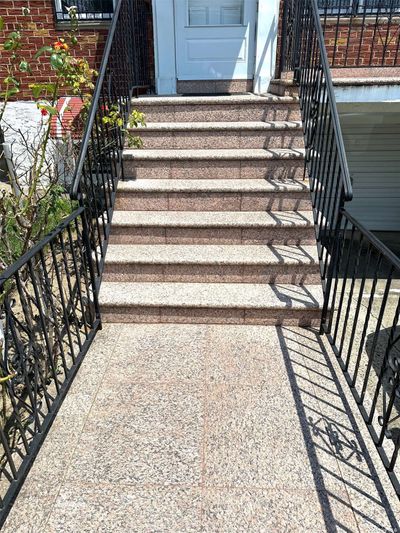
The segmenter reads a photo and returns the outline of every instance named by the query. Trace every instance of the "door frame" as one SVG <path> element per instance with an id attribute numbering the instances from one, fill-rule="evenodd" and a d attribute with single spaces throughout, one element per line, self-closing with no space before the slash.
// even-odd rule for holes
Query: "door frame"
<path id="1" fill-rule="evenodd" d="M 152 0 L 153 6 L 153 16 L 155 63 L 156 91 L 158 95 L 173 95 L 177 93 L 177 70 L 176 59 L 175 18 L 174 0 Z M 257 13 L 254 82 L 253 91 L 258 94 L 267 92 L 270 82 L 274 77 L 276 58 L 276 52 L 278 33 L 279 11 L 280 0 L 258 0 L 258 9 Z"/>

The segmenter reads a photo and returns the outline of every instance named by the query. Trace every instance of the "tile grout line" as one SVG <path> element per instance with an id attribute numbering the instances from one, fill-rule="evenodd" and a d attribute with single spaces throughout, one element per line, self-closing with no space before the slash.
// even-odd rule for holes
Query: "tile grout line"
<path id="1" fill-rule="evenodd" d="M 204 501 L 206 489 L 206 469 L 207 457 L 206 450 L 208 430 L 208 389 L 209 369 L 210 349 L 209 351 L 210 343 L 210 328 L 206 327 L 204 363 L 204 375 L 203 386 L 204 390 L 203 407 L 203 424 L 202 447 L 202 461 L 201 466 L 202 470 L 201 475 L 200 520 L 200 531 L 203 531 L 205 506 L 204 505 Z"/>

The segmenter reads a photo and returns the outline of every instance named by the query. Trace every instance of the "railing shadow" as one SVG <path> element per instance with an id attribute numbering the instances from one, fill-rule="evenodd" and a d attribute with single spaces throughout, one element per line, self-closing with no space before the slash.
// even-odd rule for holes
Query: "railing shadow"
<path id="1" fill-rule="evenodd" d="M 399 532 L 400 528 L 390 504 L 388 495 L 379 475 L 387 477 L 384 468 L 379 474 L 373 463 L 359 429 L 351 407 L 346 397 L 331 360 L 335 355 L 328 353 L 317 331 L 286 327 L 278 327 L 277 332 L 305 443 L 327 531 L 356 531 L 354 524 L 356 520 L 360 531 Z"/>

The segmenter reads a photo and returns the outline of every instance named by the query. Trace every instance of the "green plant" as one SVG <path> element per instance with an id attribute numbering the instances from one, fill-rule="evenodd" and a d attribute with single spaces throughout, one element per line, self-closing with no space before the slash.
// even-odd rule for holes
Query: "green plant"
<path id="1" fill-rule="evenodd" d="M 132 110 L 129 117 L 128 122 L 127 139 L 127 143 L 129 147 L 136 148 L 140 148 L 143 146 L 143 142 L 141 138 L 137 136 L 135 136 L 131 133 L 130 129 L 142 127 L 146 127 L 145 116 L 144 114 L 136 110 Z"/>
<path id="2" fill-rule="evenodd" d="M 19 136 L 18 143 L 23 146 L 30 161 L 28 169 L 20 172 L 11 173 L 9 184 L 0 193 L 0 271 L 10 265 L 60 222 L 74 207 L 61 183 L 60 175 L 54 161 L 56 157 L 57 145 L 51 137 L 51 128 L 55 121 L 62 121 L 57 105 L 60 95 L 67 94 L 79 96 L 83 103 L 83 110 L 88 109 L 97 73 L 89 65 L 86 59 L 76 57 L 73 53 L 74 48 L 79 44 L 77 35 L 78 23 L 76 8 L 69 8 L 70 29 L 62 38 L 39 49 L 35 55 L 33 61 L 46 57 L 55 75 L 55 81 L 50 83 L 34 83 L 30 85 L 32 96 L 41 114 L 41 122 L 33 138 L 29 138 L 12 125 L 5 122 L 5 114 L 8 102 L 19 93 L 21 84 L 20 76 L 32 72 L 32 66 L 21 54 L 24 41 L 24 19 L 29 13 L 29 8 L 22 8 L 22 21 L 15 30 L 7 34 L 1 48 L 10 55 L 7 70 L 7 75 L 1 83 L 0 92 L 1 103 L 0 110 L 0 127 L 4 132 L 11 131 Z M 72 152 L 74 144 L 71 140 L 74 132 L 69 131 L 64 134 L 64 147 L 70 147 Z M 4 21 L 0 17 L 0 30 L 4 28 Z M 68 157 L 63 149 L 62 157 Z"/>
<path id="3" fill-rule="evenodd" d="M 113 105 L 108 109 L 106 111 L 102 118 L 103 125 L 118 128 L 125 136 L 127 145 L 132 148 L 142 148 L 143 142 L 141 138 L 132 134 L 130 130 L 134 128 L 146 127 L 145 116 L 144 114 L 136 110 L 132 110 L 128 118 L 127 127 L 125 127 L 124 121 L 119 108 L 117 105 Z"/>

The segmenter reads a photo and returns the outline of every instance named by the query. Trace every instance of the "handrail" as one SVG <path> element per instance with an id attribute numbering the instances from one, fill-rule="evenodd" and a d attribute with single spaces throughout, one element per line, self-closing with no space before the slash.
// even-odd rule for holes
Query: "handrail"
<path id="1" fill-rule="evenodd" d="M 334 267 L 331 274 L 332 286 L 329 302 L 329 315 L 323 329 L 332 347 L 382 461 L 397 493 L 400 497 L 398 461 L 400 449 L 400 434 L 398 423 L 400 408 L 398 393 L 400 381 L 400 302 L 398 291 L 400 284 L 400 259 L 384 244 L 344 209 L 342 213 L 341 222 L 334 248 Z"/>
<path id="2" fill-rule="evenodd" d="M 319 12 L 317 0 L 286 0 L 284 27 L 288 28 L 287 33 L 282 36 L 282 49 L 283 59 L 279 64 L 282 71 L 293 72 L 295 81 L 299 87 L 299 98 L 305 142 L 305 167 L 309 177 L 317 238 L 321 271 L 325 294 L 329 294 L 329 272 L 331 268 L 332 247 L 334 242 L 342 208 L 353 198 L 353 191 L 334 90 Z"/>
<path id="3" fill-rule="evenodd" d="M 93 260 L 95 264 L 96 282 L 99 287 L 101 281 L 114 207 L 118 180 L 124 177 L 122 155 L 125 133 L 134 86 L 149 86 L 151 82 L 148 62 L 146 28 L 143 18 L 147 16 L 147 5 L 145 0 L 118 0 L 106 43 L 100 68 L 86 122 L 79 155 L 76 164 L 70 194 L 73 200 L 78 200 L 80 205 L 85 207 Z"/>
<path id="4" fill-rule="evenodd" d="M 102 59 L 91 103 L 89 110 L 88 117 L 84 131 L 83 138 L 78 158 L 75 169 L 71 191 L 71 195 L 72 199 L 77 200 L 80 181 L 82 174 L 86 156 L 91 138 L 91 134 L 94 125 L 104 81 L 106 76 L 111 49 L 114 41 L 114 37 L 117 26 L 122 3 L 123 0 L 118 0 L 115 9 L 112 21 L 110 26 Z"/>
<path id="5" fill-rule="evenodd" d="M 380 254 L 400 272 L 400 258 L 394 253 L 378 238 L 369 230 L 346 210 L 344 210 L 343 214 L 349 221 L 354 226 L 360 231 L 377 250 Z"/>
<path id="6" fill-rule="evenodd" d="M 100 68 L 88 114 L 70 192 L 74 211 L 56 228 L 0 275 L 0 371 L 3 397 L 1 413 L 3 420 L 0 429 L 0 446 L 2 453 L 0 473 L 4 481 L 0 496 L 0 528 L 4 521 L 48 430 L 89 347 L 101 325 L 101 317 L 98 297 L 114 206 L 118 180 L 123 177 L 122 150 L 133 88 L 151 84 L 148 60 L 146 30 L 143 20 L 148 14 L 146 0 L 118 0 L 106 43 Z"/>
<path id="7" fill-rule="evenodd" d="M 340 163 L 343 172 L 342 176 L 344 189 L 345 201 L 351 201 L 353 197 L 353 189 L 346 154 L 342 131 L 340 123 L 333 83 L 324 37 L 317 0 L 311 0 L 313 7 L 313 11 L 314 21 L 317 33 L 320 49 L 322 67 L 324 72 L 329 97 L 328 102 L 330 107 L 334 125 L 335 136 L 339 151 Z"/>
<path id="8" fill-rule="evenodd" d="M 400 285 L 400 259 L 370 231 L 347 211 L 346 207 L 352 199 L 353 192 L 321 20 L 317 0 L 286 0 L 285 15 L 288 19 L 283 26 L 290 30 L 283 36 L 281 48 L 284 56 L 279 63 L 282 72 L 294 72 L 294 78 L 299 87 L 299 97 L 306 151 L 305 166 L 309 177 L 324 297 L 320 332 L 326 335 L 336 355 L 387 471 L 400 497 L 400 484 L 395 467 L 400 453 L 400 431 L 394 422 L 399 416 L 398 389 L 400 385 L 400 302 L 397 291 Z"/>

